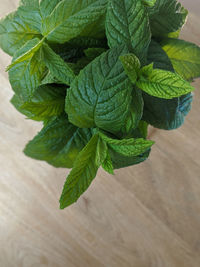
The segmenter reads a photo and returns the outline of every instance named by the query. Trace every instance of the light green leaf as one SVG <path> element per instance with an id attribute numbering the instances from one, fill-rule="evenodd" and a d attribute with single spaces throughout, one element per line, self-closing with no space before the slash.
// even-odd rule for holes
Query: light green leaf
<path id="1" fill-rule="evenodd" d="M 145 152 L 149 149 L 150 149 L 153 144 L 155 143 L 154 141 L 146 140 L 142 138 L 138 138 L 136 139 L 132 138 L 119 140 L 120 139 L 114 139 L 109 137 L 102 133 L 100 133 L 100 137 L 107 143 L 108 147 L 112 148 L 114 151 L 124 156 L 130 157 L 133 156 L 137 156 Z"/>
<path id="2" fill-rule="evenodd" d="M 140 68 L 140 62 L 138 58 L 133 54 L 125 54 L 127 55 L 120 56 L 120 59 L 124 68 L 125 71 L 132 83 L 135 84 L 136 80 L 137 80 L 138 72 Z"/>
<path id="3" fill-rule="evenodd" d="M 142 0 L 143 4 L 147 6 L 152 7 L 154 6 L 157 0 Z"/>
<path id="4" fill-rule="evenodd" d="M 144 6 L 141 1 L 135 0 L 110 0 L 108 6 L 106 21 L 106 34 L 108 41 L 109 46 L 112 48 L 122 44 L 127 44 L 131 48 L 132 46 L 133 51 L 139 58 L 144 56 L 147 51 L 151 38 L 148 15 Z"/>
<path id="5" fill-rule="evenodd" d="M 26 42 L 32 39 L 38 35 L 37 31 L 31 30 L 27 24 L 23 22 L 19 16 L 18 16 L 17 12 L 12 12 L 14 13 L 11 13 L 3 19 L 0 20 L 0 46 L 4 51 L 5 52 L 12 56 L 13 56 L 15 52 L 21 48 Z"/>
<path id="6" fill-rule="evenodd" d="M 71 68 L 68 65 L 62 58 L 51 49 L 48 45 L 44 43 L 42 47 L 42 49 L 44 60 L 45 65 L 47 66 L 50 71 L 52 75 L 60 81 L 64 83 L 69 85 L 75 77 L 75 75 Z"/>
<path id="7" fill-rule="evenodd" d="M 107 0 L 89 0 L 85 1 L 81 0 L 68 0 L 70 1 L 62 0 L 56 7 L 53 11 L 43 22 L 42 34 L 50 41 L 59 43 L 63 43 L 68 41 L 80 35 L 84 34 L 84 30 L 87 37 L 88 35 L 86 29 L 94 23 L 95 24 L 105 15 L 107 3 Z"/>
<path id="8" fill-rule="evenodd" d="M 42 60 L 41 61 L 40 51 L 41 50 L 37 51 L 33 57 L 26 60 L 18 63 L 9 70 L 9 79 L 12 87 L 15 93 L 20 96 L 23 101 L 29 101 L 33 95 L 36 89 L 40 84 L 44 71 L 45 67 Z M 14 60 L 27 52 L 38 43 L 38 39 L 36 37 L 35 39 L 28 41 L 15 55 L 13 59 Z"/>
<path id="9" fill-rule="evenodd" d="M 200 47 L 192 43 L 177 39 L 171 39 L 169 38 L 164 40 L 161 44 L 163 49 L 167 54 L 171 61 L 176 72 L 186 80 L 190 80 L 195 78 L 200 77 Z"/>
<path id="10" fill-rule="evenodd" d="M 74 80 L 70 88 L 67 93 L 66 104 L 66 111 L 69 117 L 69 119 L 73 124 L 83 128 L 98 127 L 114 133 L 120 131 L 124 126 L 126 119 L 129 115 L 130 111 L 132 86 L 131 83 L 123 70 L 123 66 L 119 60 L 119 56 L 127 52 L 124 47 L 118 47 L 109 50 L 98 57 L 83 69 L 80 73 Z"/>
<path id="11" fill-rule="evenodd" d="M 91 137 L 91 131 L 88 129 L 80 129 L 70 124 L 66 116 L 60 116 L 47 123 L 34 139 L 28 143 L 24 151 L 25 154 L 30 157 L 39 160 L 47 161 L 50 164 L 56 167 L 72 168 L 75 160 L 78 154 L 83 148 L 87 144 Z"/>
<path id="12" fill-rule="evenodd" d="M 32 45 L 32 47 L 27 51 L 23 54 L 13 60 L 11 64 L 7 67 L 7 71 L 14 67 L 15 65 L 20 63 L 26 61 L 30 60 L 40 48 L 42 45 L 44 41 L 44 38 L 41 40 L 37 38 L 35 38 L 31 40 L 27 43 L 31 43 Z"/>
<path id="13" fill-rule="evenodd" d="M 105 159 L 106 159 L 107 155 L 107 150 L 108 150 L 106 142 L 100 138 L 98 138 L 97 146 L 96 151 L 96 155 L 95 162 L 97 166 L 100 166 Z"/>
<path id="14" fill-rule="evenodd" d="M 107 172 L 110 174 L 114 175 L 114 169 L 110 155 L 108 150 L 107 149 L 107 154 L 105 159 L 102 164 L 102 168 Z"/>
<path id="15" fill-rule="evenodd" d="M 169 71 L 166 71 L 158 69 L 152 69 L 152 64 L 151 66 L 147 66 L 143 67 L 141 74 L 136 84 L 140 89 L 144 91 L 148 94 L 159 98 L 171 99 L 188 93 L 194 90 L 194 89 L 190 84 L 190 83 L 182 79 L 179 75 Z"/>
<path id="16" fill-rule="evenodd" d="M 33 115 L 28 117 L 31 119 L 36 120 L 43 120 L 48 119 L 48 118 L 53 116 L 57 116 L 63 113 L 64 111 L 65 99 L 66 91 L 66 87 L 60 88 L 62 87 L 49 86 L 51 85 L 47 86 L 44 85 L 37 88 L 30 102 L 26 102 L 20 107 L 23 109 L 28 111 Z"/>
<path id="17" fill-rule="evenodd" d="M 86 191 L 95 177 L 100 166 L 96 164 L 96 152 L 98 143 L 99 135 L 97 134 L 93 136 L 89 142 L 78 155 L 75 161 L 74 167 L 67 178 L 66 182 L 64 186 L 62 194 L 60 200 L 60 208 L 63 209 L 77 201 L 82 194 Z"/>
<path id="18" fill-rule="evenodd" d="M 154 6 L 148 9 L 150 18 L 150 23 L 152 34 L 155 36 L 166 36 L 166 34 L 173 32 L 175 32 L 181 29 L 185 22 L 188 14 L 188 11 L 182 7 L 180 3 L 179 3 L 175 0 L 157 0 Z"/>

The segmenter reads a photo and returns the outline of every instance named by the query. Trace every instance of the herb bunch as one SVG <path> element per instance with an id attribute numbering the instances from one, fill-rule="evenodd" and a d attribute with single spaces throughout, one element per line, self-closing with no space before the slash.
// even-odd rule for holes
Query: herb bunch
<path id="1" fill-rule="evenodd" d="M 39 160 L 43 160 L 56 167 L 72 168 L 64 186 L 59 205 L 62 209 L 77 201 L 81 194 L 88 188 L 101 165 L 111 175 L 115 169 L 140 163 L 148 158 L 153 141 L 147 139 L 147 130 L 149 124 L 157 128 L 169 130 L 180 127 L 191 108 L 193 88 L 190 83 L 200 75 L 200 49 L 197 45 L 178 39 L 180 31 L 186 20 L 188 12 L 175 0 L 38 0 L 21 0 L 19 8 L 0 21 L 0 46 L 7 53 L 13 57 L 12 62 L 8 68 L 10 83 L 15 94 L 11 100 L 16 109 L 30 119 L 43 122 L 43 128 L 25 147 L 24 153 L 28 156 Z"/>

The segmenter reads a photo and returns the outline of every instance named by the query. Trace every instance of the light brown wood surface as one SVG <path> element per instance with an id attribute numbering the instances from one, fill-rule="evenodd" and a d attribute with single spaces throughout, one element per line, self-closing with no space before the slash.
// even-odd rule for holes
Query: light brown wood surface
<path id="1" fill-rule="evenodd" d="M 63 211 L 59 210 L 58 202 L 62 187 L 69 170 L 53 168 L 45 163 L 33 160 L 23 155 L 22 150 L 24 146 L 41 128 L 40 124 L 27 120 L 14 109 L 9 102 L 13 94 L 4 69 L 10 63 L 10 58 L 0 51 L 0 267 L 104 267 L 200 267 L 200 108 L 199 104 L 200 96 L 200 81 L 195 82 L 196 89 L 195 98 L 192 110 L 183 127 L 177 130 L 168 132 L 160 130 L 152 131 L 152 139 L 156 141 L 149 159 L 143 164 L 116 171 L 114 176 L 107 174 L 101 170 L 89 189 L 77 203 Z M 199 0 L 184 0 L 185 6 L 191 11 L 188 22 L 182 35 L 184 38 L 200 44 L 200 20 L 199 16 L 200 9 Z M 0 17 L 17 7 L 18 0 L 0 0 Z"/>

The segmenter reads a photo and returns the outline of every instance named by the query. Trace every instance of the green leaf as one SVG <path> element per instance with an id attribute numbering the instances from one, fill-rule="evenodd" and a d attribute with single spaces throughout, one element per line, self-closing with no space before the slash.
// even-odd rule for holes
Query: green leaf
<path id="1" fill-rule="evenodd" d="M 138 156 L 134 156 L 130 157 L 124 156 L 119 153 L 118 153 L 114 150 L 110 148 L 109 147 L 109 152 L 112 162 L 114 169 L 118 169 L 134 165 L 138 164 L 144 161 L 148 158 L 150 151 L 150 149 L 148 150 L 144 153 Z"/>
<path id="2" fill-rule="evenodd" d="M 44 71 L 45 67 L 41 58 L 40 51 L 40 50 L 34 54 L 32 58 L 30 58 L 27 60 L 18 63 L 9 70 L 9 79 L 12 87 L 15 93 L 20 96 L 20 98 L 24 101 L 29 101 L 33 95 L 36 89 L 40 84 Z M 14 60 L 27 52 L 38 43 L 38 39 L 36 37 L 35 39 L 28 41 L 15 55 L 13 59 Z"/>
<path id="3" fill-rule="evenodd" d="M 31 119 L 36 120 L 44 120 L 50 117 L 55 116 L 61 115 L 64 111 L 65 99 L 66 91 L 66 87 L 60 88 L 62 87 L 49 86 L 51 85 L 47 86 L 44 85 L 37 88 L 30 102 L 26 102 L 20 107 L 24 110 L 30 111 L 29 112 L 33 115 L 31 116 L 27 116 Z"/>
<path id="4" fill-rule="evenodd" d="M 171 72 L 158 69 L 153 69 L 151 64 L 142 68 L 141 77 L 140 75 L 139 79 L 136 84 L 137 86 L 148 94 L 159 98 L 171 99 L 188 93 L 194 90 L 194 89 L 190 84 L 190 83 L 184 80 L 177 74 Z"/>
<path id="5" fill-rule="evenodd" d="M 106 34 L 110 48 L 115 47 L 121 44 L 126 44 L 133 49 L 134 54 L 136 54 L 139 58 L 144 56 L 147 51 L 151 38 L 148 15 L 146 9 L 141 1 L 135 0 L 110 0 L 108 6 L 106 21 Z"/>
<path id="6" fill-rule="evenodd" d="M 191 80 L 195 78 L 200 77 L 200 47 L 192 43 L 177 39 L 171 39 L 169 38 L 164 40 L 161 44 L 163 49 L 167 54 L 171 61 L 176 72 L 185 79 L 187 80 Z"/>
<path id="7" fill-rule="evenodd" d="M 47 161 L 50 164 L 56 167 L 72 168 L 75 160 L 78 154 L 84 147 L 87 144 L 91 137 L 91 131 L 88 129 L 80 129 L 69 123 L 69 122 L 66 116 L 61 116 L 54 119 L 47 123 L 34 139 L 28 143 L 24 151 L 25 154 L 30 157 L 39 160 Z"/>
<path id="8" fill-rule="evenodd" d="M 132 91 L 132 100 L 130 108 L 130 113 L 128 117 L 127 118 L 125 126 L 125 130 L 123 130 L 123 134 L 124 132 L 126 136 L 131 130 L 135 129 L 138 125 L 140 120 L 141 120 L 143 113 L 143 108 L 144 104 L 141 90 L 135 87 L 134 87 Z"/>
<path id="9" fill-rule="evenodd" d="M 64 83 L 69 85 L 73 80 L 75 77 L 74 73 L 72 70 L 64 60 L 51 49 L 48 45 L 44 43 L 42 49 L 44 60 L 44 62 L 45 64 L 53 75 L 55 77 L 60 81 Z"/>
<path id="10" fill-rule="evenodd" d="M 150 18 L 150 23 L 151 29 L 153 36 L 164 36 L 169 33 L 174 32 L 175 32 L 181 29 L 185 22 L 188 14 L 188 11 L 182 7 L 180 3 L 179 3 L 175 0 L 157 0 L 154 6 L 148 9 Z"/>
<path id="11" fill-rule="evenodd" d="M 96 154 L 98 143 L 99 137 L 98 133 L 91 138 L 91 139 L 87 145 L 82 150 L 77 157 L 73 168 L 66 180 L 60 200 L 60 208 L 63 209 L 77 201 L 82 194 L 86 191 L 95 177 L 100 166 L 96 162 Z"/>
<path id="12" fill-rule="evenodd" d="M 87 48 L 89 49 L 85 49 L 84 52 L 87 58 L 90 58 L 88 59 L 92 60 L 99 56 L 104 52 L 106 52 L 106 49 L 104 48 Z"/>
<path id="13" fill-rule="evenodd" d="M 102 164 L 102 168 L 107 172 L 110 174 L 114 175 L 114 169 L 112 161 L 108 150 L 107 149 L 106 157 Z"/>
<path id="14" fill-rule="evenodd" d="M 148 54 L 148 59 L 147 57 L 148 64 L 149 64 L 153 62 L 154 69 L 155 68 L 171 71 L 174 72 L 174 70 L 171 62 L 169 58 L 165 52 L 160 45 L 160 44 L 152 40 L 149 47 Z"/>
<path id="15" fill-rule="evenodd" d="M 95 162 L 97 166 L 99 166 L 103 163 L 101 162 L 104 162 L 107 156 L 107 152 L 108 150 L 106 142 L 100 138 L 98 138 L 97 146 L 96 151 L 96 155 Z"/>
<path id="16" fill-rule="evenodd" d="M 157 0 L 142 0 L 143 4 L 147 6 L 152 7 L 154 6 Z"/>
<path id="17" fill-rule="evenodd" d="M 18 12 L 23 21 L 28 24 L 31 28 L 35 30 L 39 33 L 41 33 L 42 26 L 44 22 L 44 19 L 51 14 L 54 9 L 58 4 L 61 0 L 55 0 L 51 1 L 47 0 L 21 0 L 19 8 L 18 7 Z"/>
<path id="18" fill-rule="evenodd" d="M 138 58 L 133 54 L 125 54 L 127 55 L 120 56 L 120 59 L 124 68 L 125 71 L 132 83 L 135 84 L 136 80 L 137 80 L 138 72 L 140 68 L 140 62 Z"/>
<path id="19" fill-rule="evenodd" d="M 69 119 L 73 124 L 83 128 L 98 127 L 114 133 L 120 131 L 125 126 L 125 122 L 130 113 L 131 97 L 132 86 L 128 78 L 123 70 L 123 66 L 119 60 L 119 56 L 128 51 L 123 47 L 118 47 L 109 50 L 98 57 L 83 69 L 77 77 L 73 81 L 70 88 L 67 92 L 66 105 L 66 111 L 69 117 Z"/>
<path id="20" fill-rule="evenodd" d="M 15 65 L 20 63 L 26 61 L 30 60 L 40 48 L 42 45 L 44 41 L 44 38 L 41 40 L 37 38 L 35 38 L 27 42 L 30 43 L 33 45 L 28 51 L 27 51 L 23 54 L 22 54 L 18 57 L 16 59 L 16 55 L 15 58 L 12 62 L 7 68 L 7 70 L 9 70 L 15 66 Z"/>
<path id="21" fill-rule="evenodd" d="M 84 31 L 93 24 L 95 24 L 101 17 L 105 15 L 107 3 L 107 0 L 89 0 L 85 1 L 81 0 L 68 0 L 70 1 L 62 0 L 56 7 L 53 11 L 47 18 L 43 20 L 43 24 L 42 33 L 48 40 L 53 42 L 62 43 L 66 42 L 80 35 L 84 34 Z M 87 37 L 87 30 L 85 34 Z"/>
<path id="22" fill-rule="evenodd" d="M 179 127 L 184 123 L 185 117 L 189 112 L 191 108 L 191 104 L 193 98 L 191 93 L 177 98 L 170 99 L 163 99 L 151 96 L 143 92 L 144 104 L 145 102 L 144 108 L 143 119 L 153 126 L 157 128 L 165 129 L 166 130 L 170 130 L 175 129 Z M 165 52 L 158 43 L 152 42 L 149 49 L 149 54 L 148 58 L 149 62 L 154 62 L 154 66 L 161 69 L 166 70 L 174 71 L 173 67 L 170 60 Z"/>
<path id="23" fill-rule="evenodd" d="M 10 101 L 12 104 L 16 109 L 18 111 L 24 115 L 29 118 L 30 117 L 34 116 L 31 112 L 24 109 L 22 107 L 24 103 L 24 102 L 19 96 L 15 94 Z"/>
<path id="24" fill-rule="evenodd" d="M 146 140 L 142 138 L 135 139 L 133 138 L 118 140 L 120 139 L 114 139 L 109 137 L 102 133 L 100 133 L 100 137 L 107 143 L 108 147 L 112 148 L 114 151 L 124 156 L 130 157 L 135 156 L 137 156 L 145 152 L 149 149 L 151 148 L 151 147 L 154 143 L 154 141 Z"/>
<path id="25" fill-rule="evenodd" d="M 182 97 L 171 99 L 164 99 L 158 98 L 145 94 L 143 94 L 144 101 L 145 103 L 144 110 L 143 119 L 154 127 L 167 130 L 171 130 L 175 129 L 179 127 L 184 123 L 185 117 L 189 112 L 191 108 L 191 104 L 193 99 L 193 97 L 191 93 L 189 93 L 189 94 L 181 96 Z"/>
<path id="26" fill-rule="evenodd" d="M 38 35 L 37 31 L 31 30 L 27 24 L 23 21 L 21 19 L 17 13 L 18 12 L 13 12 L 7 16 L 3 19 L 0 20 L 0 46 L 4 51 L 5 52 L 12 56 L 13 56 L 15 52 L 21 48 L 26 42 L 32 39 Z"/>

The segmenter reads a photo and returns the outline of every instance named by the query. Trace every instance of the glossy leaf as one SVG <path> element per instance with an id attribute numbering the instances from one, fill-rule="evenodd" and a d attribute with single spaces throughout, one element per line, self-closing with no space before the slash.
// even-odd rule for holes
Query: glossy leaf
<path id="1" fill-rule="evenodd" d="M 165 71 L 160 69 L 153 69 L 151 65 L 150 65 L 143 67 L 140 78 L 139 79 L 136 84 L 140 89 L 144 91 L 148 94 L 159 98 L 170 99 L 186 94 L 194 90 L 194 88 L 186 81 L 182 79 L 179 75 L 169 71 Z"/>
<path id="2" fill-rule="evenodd" d="M 67 93 L 66 104 L 66 111 L 69 117 L 69 119 L 73 124 L 88 128 L 97 126 L 98 127 L 113 132 L 120 131 L 125 125 L 125 119 L 129 116 L 130 112 L 131 96 L 132 86 L 128 78 L 123 70 L 123 66 L 119 60 L 119 56 L 125 52 L 124 47 L 117 47 L 119 48 L 114 48 L 102 54 L 84 68 L 74 80 L 70 88 Z"/>

